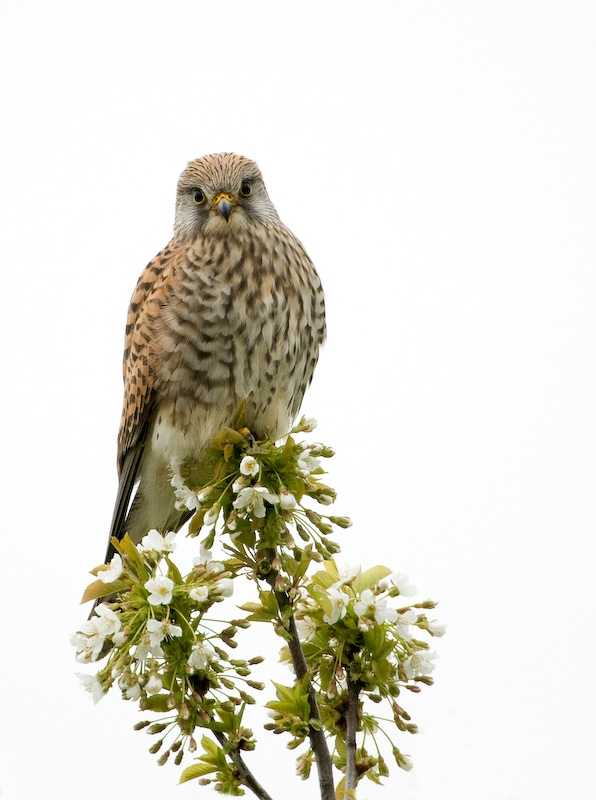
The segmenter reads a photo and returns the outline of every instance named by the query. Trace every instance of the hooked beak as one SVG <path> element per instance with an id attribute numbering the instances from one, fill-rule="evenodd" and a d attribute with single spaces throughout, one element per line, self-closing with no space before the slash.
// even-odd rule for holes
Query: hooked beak
<path id="1" fill-rule="evenodd" d="M 234 201 L 233 195 L 225 192 L 220 192 L 213 200 L 213 204 L 217 213 L 227 221 L 228 221 L 232 210 L 232 205 Z"/>

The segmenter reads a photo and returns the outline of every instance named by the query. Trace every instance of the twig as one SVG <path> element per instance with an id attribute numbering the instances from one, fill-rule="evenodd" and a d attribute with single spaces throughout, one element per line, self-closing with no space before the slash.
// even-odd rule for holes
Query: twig
<path id="1" fill-rule="evenodd" d="M 347 753 L 346 760 L 345 787 L 346 792 L 356 789 L 356 732 L 358 716 L 358 701 L 360 689 L 357 683 L 352 682 L 348 676 L 348 706 L 346 714 L 346 749 Z"/>
<path id="2" fill-rule="evenodd" d="M 315 754 L 318 773 L 321 800 L 335 800 L 335 793 L 331 758 L 323 729 L 317 730 L 309 724 L 309 736 L 312 749 Z M 308 673 L 308 666 L 300 642 L 293 613 L 288 619 L 288 628 L 291 638 L 288 644 L 296 676 L 298 680 Z M 321 720 L 314 688 L 309 679 L 308 686 L 308 696 L 311 719 Z M 286 593 L 274 591 L 281 612 L 290 607 L 291 603 Z"/>
<path id="3" fill-rule="evenodd" d="M 227 751 L 230 758 L 238 770 L 239 776 L 243 783 L 261 800 L 273 800 L 267 791 L 261 786 L 245 763 L 240 753 L 237 749 L 230 749 Z M 222 746 L 227 747 L 228 742 L 224 734 L 220 732 L 214 731 L 214 735 Z"/>

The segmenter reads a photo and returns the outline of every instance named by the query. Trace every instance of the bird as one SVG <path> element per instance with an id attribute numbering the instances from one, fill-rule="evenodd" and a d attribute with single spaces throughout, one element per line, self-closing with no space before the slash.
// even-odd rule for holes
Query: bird
<path id="1" fill-rule="evenodd" d="M 173 239 L 147 264 L 136 286 L 128 310 L 123 361 L 124 396 L 117 455 L 119 484 L 105 560 L 107 564 L 115 553 L 112 537 L 120 541 L 127 533 L 136 545 L 149 530 L 178 531 L 190 513 L 176 508 L 172 476 L 182 463 L 198 458 L 219 430 L 232 425 L 238 408 L 242 406 L 245 424 L 255 439 L 286 434 L 296 416 L 311 380 L 326 333 L 324 292 L 317 272 L 299 239 L 280 221 L 256 162 L 234 153 L 209 154 L 188 163 L 177 183 Z"/>

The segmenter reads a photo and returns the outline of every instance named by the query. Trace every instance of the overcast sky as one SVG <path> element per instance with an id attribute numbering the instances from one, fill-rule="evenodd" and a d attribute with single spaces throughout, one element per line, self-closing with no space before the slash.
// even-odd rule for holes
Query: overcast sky
<path id="1" fill-rule="evenodd" d="M 1 800 L 105 800 L 216 797 L 193 783 L 177 788 L 179 768 L 157 768 L 146 734 L 131 730 L 140 713 L 113 693 L 95 708 L 79 686 L 69 636 L 87 615 L 77 604 L 91 568 L 102 559 L 116 490 L 115 443 L 121 405 L 120 365 L 126 307 L 141 269 L 171 237 L 176 181 L 187 160 L 228 149 L 257 159 L 280 216 L 303 242 L 321 274 L 327 295 L 329 338 L 302 410 L 319 419 L 318 438 L 336 449 L 328 481 L 339 490 L 338 508 L 356 523 L 340 537 L 348 563 L 383 563 L 408 573 L 422 594 L 440 600 L 437 617 L 448 624 L 448 635 L 434 643 L 439 654 L 435 686 L 403 701 L 423 733 L 395 738 L 416 764 L 410 774 L 394 769 L 383 790 L 363 782 L 358 800 L 551 800 L 596 797 L 594 714 L 595 352 L 596 6 L 589 0 L 402 0 L 270 2 L 87 2 L 4 0 L 0 14 L 2 289 L 2 479 L 3 507 L 0 790 Z M 293 777 L 294 755 L 259 725 L 255 773 L 279 800 L 318 797 L 315 781 L 306 786 Z M 269 654 L 275 662 L 279 641 L 271 641 Z"/>

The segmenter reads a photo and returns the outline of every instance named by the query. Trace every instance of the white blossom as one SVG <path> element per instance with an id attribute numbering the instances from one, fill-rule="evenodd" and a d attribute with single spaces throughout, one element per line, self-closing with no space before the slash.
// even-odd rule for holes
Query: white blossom
<path id="1" fill-rule="evenodd" d="M 95 608 L 95 613 L 99 618 L 98 629 L 104 638 L 112 635 L 118 633 L 121 627 L 121 622 L 118 615 L 104 603 L 102 603 Z"/>
<path id="2" fill-rule="evenodd" d="M 219 578 L 216 583 L 214 589 L 217 593 L 224 597 L 228 597 L 232 596 L 233 592 L 233 580 L 229 578 Z"/>
<path id="3" fill-rule="evenodd" d="M 332 585 L 332 588 L 338 588 L 343 585 L 352 581 L 361 571 L 361 565 L 350 565 L 345 563 L 340 565 L 336 565 L 339 577 L 339 580 Z"/>
<path id="4" fill-rule="evenodd" d="M 199 508 L 200 502 L 197 494 L 186 485 L 179 473 L 174 473 L 170 483 L 175 489 L 175 494 L 176 498 L 175 507 L 179 510 L 184 507 L 190 511 L 193 511 Z"/>
<path id="5" fill-rule="evenodd" d="M 427 628 L 431 635 L 438 638 L 443 636 L 446 631 L 446 623 L 441 623 L 437 620 L 433 620 L 428 622 Z"/>
<path id="6" fill-rule="evenodd" d="M 216 660 L 216 653 L 212 646 L 205 640 L 199 640 L 193 647 L 187 663 L 194 669 L 200 671 L 205 671 L 210 662 Z"/>
<path id="7" fill-rule="evenodd" d="M 162 620 L 150 619 L 147 623 L 147 629 L 150 635 L 150 643 L 152 647 L 158 646 L 167 637 L 177 637 L 182 635 L 182 628 L 169 622 L 167 619 Z"/>
<path id="8" fill-rule="evenodd" d="M 331 603 L 331 611 L 329 614 L 325 613 L 323 617 L 324 621 L 328 624 L 333 624 L 345 616 L 349 599 L 349 595 L 336 589 L 330 588 L 327 591 L 327 595 Z"/>
<path id="9" fill-rule="evenodd" d="M 115 646 L 120 647 L 127 640 L 128 636 L 124 631 L 120 631 L 112 636 L 112 640 Z"/>
<path id="10" fill-rule="evenodd" d="M 150 579 L 144 584 L 144 588 L 149 592 L 148 602 L 153 605 L 166 605 L 170 603 L 172 599 L 172 592 L 174 587 L 174 583 L 170 578 L 159 576 Z"/>
<path id="11" fill-rule="evenodd" d="M 413 763 L 410 757 L 400 753 L 396 756 L 397 762 L 399 767 L 405 771 L 410 771 L 413 767 Z"/>
<path id="12" fill-rule="evenodd" d="M 251 477 L 255 477 L 259 472 L 260 467 L 258 461 L 252 456 L 246 455 L 242 460 L 239 467 L 240 471 L 243 475 Z"/>
<path id="13" fill-rule="evenodd" d="M 141 685 L 137 682 L 127 688 L 125 694 L 126 699 L 135 700 L 139 700 L 142 694 Z"/>
<path id="14" fill-rule="evenodd" d="M 151 529 L 143 538 L 141 542 L 136 548 L 141 552 L 155 552 L 159 553 L 166 552 L 173 552 L 176 546 L 174 540 L 176 533 L 172 531 L 168 532 L 165 536 L 159 533 L 156 529 Z"/>
<path id="15" fill-rule="evenodd" d="M 279 494 L 280 504 L 281 508 L 285 510 L 290 510 L 294 508 L 297 503 L 296 499 L 293 494 L 288 491 L 285 487 L 280 487 L 280 496 Z"/>
<path id="16" fill-rule="evenodd" d="M 406 675 L 410 680 L 418 676 L 430 674 L 434 670 L 436 666 L 432 661 L 439 656 L 433 651 L 427 650 L 420 650 L 415 652 L 403 662 Z"/>
<path id="17" fill-rule="evenodd" d="M 216 573 L 217 575 L 225 570 L 223 563 L 213 560 L 212 551 L 206 549 L 201 542 L 200 549 L 200 556 L 193 558 L 193 566 L 198 566 L 203 565 L 207 571 Z"/>
<path id="18" fill-rule="evenodd" d="M 147 659 L 150 653 L 155 658 L 163 658 L 164 654 L 160 644 L 153 645 L 151 642 L 150 635 L 146 632 L 139 640 L 134 649 L 134 658 L 138 661 L 143 661 Z"/>
<path id="19" fill-rule="evenodd" d="M 159 693 L 162 689 L 163 685 L 161 680 L 158 675 L 152 674 L 146 684 L 145 689 L 146 693 L 150 695 Z"/>
<path id="20" fill-rule="evenodd" d="M 264 500 L 271 504 L 275 504 L 279 502 L 279 497 L 264 487 L 251 487 L 244 487 L 239 493 L 237 498 L 233 503 L 234 508 L 238 510 L 243 509 L 252 509 L 255 517 L 260 518 L 264 518 L 266 514 Z"/>
<path id="21" fill-rule="evenodd" d="M 96 614 L 82 624 L 81 629 L 71 636 L 71 644 L 77 648 L 76 660 L 80 663 L 89 663 L 96 660 L 101 653 L 107 637 L 120 631 L 121 623 L 117 615 L 105 604 L 100 604 L 96 609 Z"/>
<path id="22" fill-rule="evenodd" d="M 395 622 L 398 616 L 397 612 L 394 608 L 388 607 L 386 599 L 376 595 L 369 589 L 362 591 L 360 600 L 354 603 L 354 611 L 360 617 L 369 616 L 373 616 L 378 625 L 386 621 L 391 622 Z"/>
<path id="23" fill-rule="evenodd" d="M 232 491 L 237 494 L 244 488 L 245 484 L 245 479 L 243 476 L 239 476 L 232 485 Z"/>
<path id="24" fill-rule="evenodd" d="M 189 591 L 190 598 L 197 602 L 203 602 L 207 600 L 209 595 L 209 590 L 207 586 L 203 585 L 204 586 L 194 587 Z"/>
<path id="25" fill-rule="evenodd" d="M 123 572 L 123 566 L 121 557 L 119 554 L 115 554 L 108 565 L 101 568 L 97 575 L 98 579 L 105 583 L 111 583 L 117 580 Z"/>
<path id="26" fill-rule="evenodd" d="M 310 451 L 307 450 L 302 452 L 297 461 L 297 473 L 303 477 L 307 477 L 313 472 L 321 468 L 321 464 L 320 460 L 309 455 Z"/>
<path id="27" fill-rule="evenodd" d="M 405 641 L 410 641 L 412 638 L 411 626 L 417 622 L 418 618 L 418 612 L 414 609 L 408 609 L 407 611 L 399 613 L 395 622 L 396 633 Z"/>
<path id="28" fill-rule="evenodd" d="M 300 421 L 299 426 L 303 432 L 312 432 L 317 426 L 317 420 L 313 417 L 303 416 Z"/>
<path id="29" fill-rule="evenodd" d="M 310 616 L 305 616 L 296 620 L 296 626 L 299 638 L 302 641 L 308 641 L 312 639 L 316 633 L 317 628 L 315 623 Z"/>
<path id="30" fill-rule="evenodd" d="M 391 581 L 398 590 L 400 595 L 406 597 L 414 596 L 417 592 L 417 587 L 409 583 L 409 577 L 404 573 L 396 572 L 391 575 Z"/>
<path id="31" fill-rule="evenodd" d="M 215 524 L 219 515 L 221 510 L 221 506 L 216 502 L 205 514 L 203 518 L 203 526 L 211 526 Z"/>
<path id="32" fill-rule="evenodd" d="M 104 691 L 102 686 L 96 676 L 92 675 L 88 675 L 80 673 L 76 673 L 84 688 L 91 696 L 96 705 L 102 697 L 106 694 Z"/>

